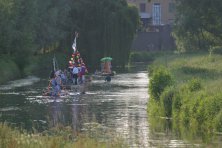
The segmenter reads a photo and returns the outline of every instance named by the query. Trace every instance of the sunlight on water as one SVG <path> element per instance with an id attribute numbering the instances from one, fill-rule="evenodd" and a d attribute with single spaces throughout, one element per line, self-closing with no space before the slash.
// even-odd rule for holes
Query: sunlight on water
<path id="1" fill-rule="evenodd" d="M 133 147 L 148 147 L 149 145 L 148 141 L 149 137 L 148 135 L 149 131 L 147 117 L 146 106 L 148 98 L 147 91 L 148 78 L 146 72 L 142 72 L 138 73 L 128 74 L 123 74 L 115 76 L 112 80 L 109 86 L 105 86 L 105 93 L 100 91 L 97 93 L 100 94 L 98 99 L 102 102 L 105 103 L 112 101 L 117 105 L 112 108 L 103 110 L 103 114 L 109 114 L 109 118 L 107 123 L 107 126 L 115 129 L 117 133 L 121 134 L 126 140 L 129 145 Z M 96 81 L 92 83 L 99 85 L 103 84 L 101 81 Z M 125 88 L 123 89 L 117 89 L 114 87 Z"/>
<path id="2" fill-rule="evenodd" d="M 20 108 L 11 106 L 11 107 L 0 108 L 0 112 L 5 112 L 9 111 L 22 110 Z"/>
<path id="3" fill-rule="evenodd" d="M 7 90 L 12 89 L 18 87 L 26 86 L 31 85 L 39 81 L 41 79 L 34 76 L 29 76 L 27 78 L 11 81 L 9 82 L 5 85 L 0 86 L 0 90 Z"/>

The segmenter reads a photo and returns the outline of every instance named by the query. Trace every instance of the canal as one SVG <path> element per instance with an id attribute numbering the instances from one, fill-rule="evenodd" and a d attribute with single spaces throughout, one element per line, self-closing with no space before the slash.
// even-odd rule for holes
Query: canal
<path id="1" fill-rule="evenodd" d="M 89 132 L 89 133 L 96 129 L 100 136 L 98 134 L 98 138 L 104 137 L 109 138 L 114 138 L 117 136 L 123 138 L 130 147 L 190 147 L 201 146 L 198 144 L 192 144 L 179 138 L 168 132 L 156 132 L 151 129 L 148 115 L 147 114 L 147 104 L 149 99 L 148 92 L 148 75 L 146 69 L 144 68 L 137 70 L 131 70 L 126 73 L 122 73 L 115 75 L 110 83 L 105 82 L 103 79 L 94 78 L 88 87 L 86 94 L 81 95 L 81 94 L 69 91 L 69 95 L 63 97 L 57 98 L 46 97 L 42 96 L 42 92 L 48 85 L 47 79 L 40 79 L 36 77 L 29 77 L 25 79 L 14 81 L 0 87 L 0 122 L 8 122 L 24 128 L 31 131 L 34 129 L 40 132 L 59 125 L 66 126 L 71 126 L 74 133 Z"/>

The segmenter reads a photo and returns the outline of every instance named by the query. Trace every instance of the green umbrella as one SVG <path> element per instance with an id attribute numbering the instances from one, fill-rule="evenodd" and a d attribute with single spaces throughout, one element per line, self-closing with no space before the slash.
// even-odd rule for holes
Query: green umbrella
<path id="1" fill-rule="evenodd" d="M 111 61 L 113 59 L 110 57 L 105 57 L 100 60 L 102 62 L 108 61 Z"/>

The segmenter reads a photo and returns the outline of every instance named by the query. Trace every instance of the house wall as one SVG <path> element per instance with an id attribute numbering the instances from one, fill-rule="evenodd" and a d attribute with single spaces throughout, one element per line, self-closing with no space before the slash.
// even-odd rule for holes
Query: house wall
<path id="1" fill-rule="evenodd" d="M 172 30 L 172 27 L 169 25 L 166 25 L 162 26 L 157 26 L 152 29 L 156 31 L 144 32 L 138 32 L 137 35 L 134 40 L 131 47 L 131 50 L 138 51 L 152 51 L 169 50 L 174 50 L 176 46 L 175 47 L 175 43 L 174 39 L 171 34 Z"/>
<path id="2" fill-rule="evenodd" d="M 175 0 L 151 0 L 151 2 L 149 2 L 146 0 L 127 0 L 128 3 L 136 6 L 137 7 L 141 17 L 142 13 L 140 9 L 140 6 L 142 3 L 146 5 L 145 12 L 146 14 L 144 15 L 149 17 L 147 18 L 152 18 L 154 13 L 153 5 L 156 3 L 158 3 L 160 4 L 161 18 L 161 23 L 158 25 L 162 25 L 171 24 L 174 22 L 175 16 Z"/>

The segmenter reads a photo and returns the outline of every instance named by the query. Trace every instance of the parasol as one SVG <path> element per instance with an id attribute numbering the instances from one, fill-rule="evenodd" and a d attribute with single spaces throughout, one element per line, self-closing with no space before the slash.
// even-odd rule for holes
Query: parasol
<path id="1" fill-rule="evenodd" d="M 113 60 L 112 59 L 111 57 L 105 57 L 99 60 L 102 62 L 109 61 Z"/>

